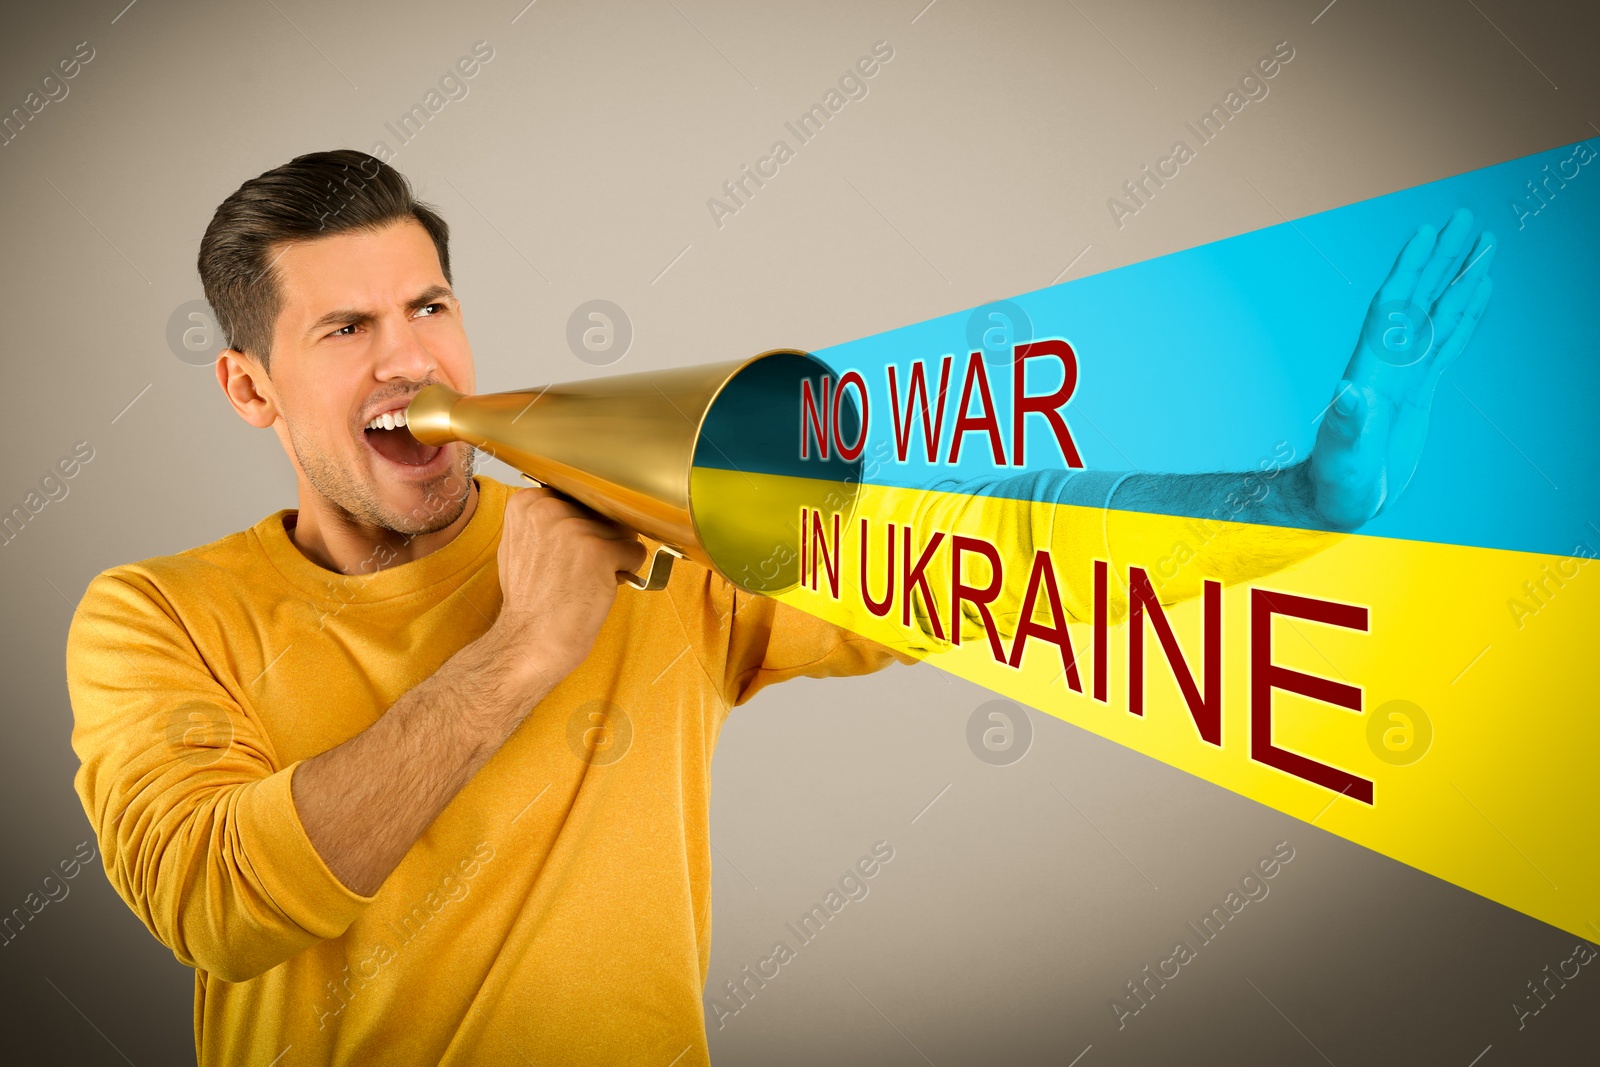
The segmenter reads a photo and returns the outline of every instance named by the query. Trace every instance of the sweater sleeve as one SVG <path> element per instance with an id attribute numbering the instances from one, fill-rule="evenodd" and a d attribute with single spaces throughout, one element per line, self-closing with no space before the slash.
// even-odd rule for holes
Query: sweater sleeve
<path id="1" fill-rule="evenodd" d="M 1048 549 L 1062 578 L 1059 591 L 1068 618 L 1087 622 L 1093 615 L 1092 561 L 1114 559 L 1107 532 L 1107 501 L 1124 476 L 1120 473 L 1076 469 L 1047 469 L 1019 474 L 987 474 L 962 480 L 946 479 L 929 486 L 913 525 L 925 539 L 935 531 L 981 537 L 995 547 L 1007 567 L 1007 577 L 989 610 L 1002 636 L 1013 636 L 1021 624 L 1021 609 L 1035 552 Z M 933 607 L 947 631 L 959 624 L 963 641 L 973 637 L 982 640 L 981 619 L 973 603 L 964 603 L 960 619 L 953 618 L 951 599 L 951 545 L 945 544 L 925 572 L 934 602 Z M 941 652 L 949 647 L 949 634 L 935 635 L 920 596 L 913 609 L 923 640 Z M 968 581 L 987 579 L 989 569 L 982 563 Z M 1113 618 L 1121 618 L 1116 601 L 1122 590 L 1113 588 Z"/>
<path id="2" fill-rule="evenodd" d="M 782 602 L 732 588 L 733 613 L 727 662 L 727 693 L 730 704 L 743 704 L 765 686 L 799 676 L 814 677 L 843 676 L 872 673 L 896 662 L 907 664 L 918 662 L 918 656 L 890 648 Z"/>
<path id="3" fill-rule="evenodd" d="M 207 664 L 171 605 L 149 578 L 136 572 L 104 572 L 91 582 L 71 621 L 65 658 L 73 717 L 72 745 L 80 761 L 74 785 L 96 834 L 110 883 L 150 930 L 182 962 L 233 983 L 254 978 L 319 941 L 340 935 L 372 899 L 347 889 L 327 867 L 308 838 L 291 798 L 291 779 L 298 762 L 279 767 L 268 738 L 239 698 L 236 680 L 224 684 Z"/>
<path id="4" fill-rule="evenodd" d="M 943 478 L 926 486 L 911 525 L 925 542 L 935 531 L 980 536 L 993 545 L 1010 566 L 1022 570 L 1005 581 L 988 609 L 1000 637 L 1011 638 L 1019 630 L 1028 572 L 1037 551 L 1047 549 L 1065 578 L 1059 591 L 1067 617 L 1080 622 L 1093 618 L 1093 561 L 1106 559 L 1120 574 L 1119 547 L 1131 547 L 1135 539 L 1125 528 L 1111 533 L 1109 500 L 1126 473 L 1075 469 L 1046 469 L 1021 474 L 991 473 L 965 478 Z M 983 620 L 975 603 L 963 602 L 959 616 L 952 611 L 951 546 L 947 541 L 924 570 L 931 603 L 920 592 L 912 598 L 912 623 L 891 648 L 782 603 L 734 590 L 735 626 L 729 662 L 730 702 L 740 704 L 768 683 L 802 675 L 814 677 L 868 673 L 894 662 L 912 663 L 950 650 L 953 627 L 959 627 L 962 640 L 983 640 Z M 1113 581 L 1108 593 L 1110 619 L 1118 622 L 1128 611 L 1126 587 Z M 980 579 L 987 567 L 979 564 Z"/>

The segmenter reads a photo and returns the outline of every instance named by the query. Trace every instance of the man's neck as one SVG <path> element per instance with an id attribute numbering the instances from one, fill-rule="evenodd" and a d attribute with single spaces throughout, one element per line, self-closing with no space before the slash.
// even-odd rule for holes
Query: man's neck
<path id="1" fill-rule="evenodd" d="M 371 573 L 422 558 L 450 543 L 469 523 L 478 503 L 479 491 L 475 480 L 469 479 L 468 499 L 461 515 L 447 527 L 422 535 L 407 535 L 389 529 L 351 521 L 348 517 L 335 514 L 333 508 L 314 491 L 303 486 L 300 495 L 300 507 L 295 515 L 286 517 L 285 527 L 290 540 L 302 554 L 321 567 L 347 574 Z"/>

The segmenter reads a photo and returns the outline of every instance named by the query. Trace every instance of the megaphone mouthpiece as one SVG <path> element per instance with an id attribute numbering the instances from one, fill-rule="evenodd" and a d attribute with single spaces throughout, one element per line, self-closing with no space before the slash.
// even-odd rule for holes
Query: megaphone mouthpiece
<path id="1" fill-rule="evenodd" d="M 459 440 L 451 426 L 451 412 L 456 402 L 464 395 L 442 384 L 434 384 L 426 387 L 415 396 L 406 409 L 407 426 L 413 436 L 424 444 L 440 446 Z"/>

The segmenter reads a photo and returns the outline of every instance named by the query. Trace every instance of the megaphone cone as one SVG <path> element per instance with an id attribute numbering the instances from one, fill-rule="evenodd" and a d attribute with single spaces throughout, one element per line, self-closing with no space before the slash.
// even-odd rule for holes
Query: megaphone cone
<path id="1" fill-rule="evenodd" d="M 862 427 L 853 395 L 832 392 L 832 369 L 808 353 L 780 348 L 746 360 L 619 376 L 501 393 L 466 396 L 439 384 L 425 387 L 406 409 L 411 435 L 431 446 L 463 441 L 662 545 L 645 578 L 627 576 L 639 588 L 662 588 L 674 557 L 692 559 L 746 590 L 771 595 L 798 583 L 801 509 L 841 516 L 847 528 L 859 487 L 861 463 L 829 448 L 829 439 L 852 442 L 858 458 Z M 802 450 L 803 415 L 821 429 Z M 814 406 L 803 410 L 802 397 L 807 381 Z"/>

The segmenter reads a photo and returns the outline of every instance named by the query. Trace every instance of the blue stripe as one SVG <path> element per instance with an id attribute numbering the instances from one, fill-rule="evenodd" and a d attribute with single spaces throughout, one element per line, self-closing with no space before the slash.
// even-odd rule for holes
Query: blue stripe
<path id="1" fill-rule="evenodd" d="M 1527 188 L 1563 166 L 1572 173 L 1575 146 L 1571 145 L 1011 298 L 1031 322 L 1032 338 L 1064 337 L 1077 351 L 1080 379 L 1065 413 L 1086 468 L 1183 472 L 1252 469 L 1278 455 L 1307 456 L 1322 412 L 1348 360 L 1369 302 L 1403 244 L 1423 221 L 1441 225 L 1462 205 L 1498 237 L 1494 297 L 1473 339 L 1438 389 L 1425 454 L 1410 487 L 1361 533 L 1453 544 L 1570 554 L 1580 545 L 1600 546 L 1600 454 L 1594 409 L 1600 398 L 1600 160 L 1592 160 L 1561 186 L 1550 180 L 1542 202 Z M 941 461 L 946 457 L 962 369 L 983 324 L 975 308 L 829 348 L 816 355 L 837 370 L 861 370 L 872 391 L 867 457 L 891 458 L 868 467 L 879 484 L 909 487 L 1015 469 L 995 467 L 984 434 L 967 434 L 956 467 L 919 458 L 920 429 L 907 463 L 895 463 L 885 367 L 898 364 L 903 395 L 909 362 L 926 359 L 935 384 L 940 356 L 955 355 Z M 1027 470 L 1065 466 L 1045 419 L 1033 416 L 1026 441 Z M 997 351 L 989 371 L 1007 450 L 1010 445 L 1010 368 Z M 1036 367 L 1030 395 L 1053 386 Z"/>

